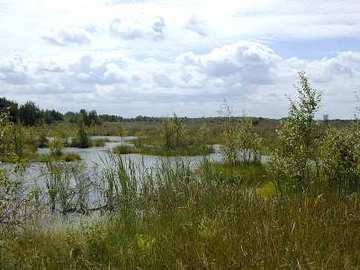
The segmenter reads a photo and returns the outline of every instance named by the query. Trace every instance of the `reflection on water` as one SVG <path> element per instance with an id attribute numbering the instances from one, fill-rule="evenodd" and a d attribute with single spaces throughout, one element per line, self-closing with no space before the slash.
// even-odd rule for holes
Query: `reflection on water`
<path id="1" fill-rule="evenodd" d="M 64 153 L 74 153 L 80 155 L 81 159 L 80 163 L 83 167 L 86 182 L 85 184 L 91 186 L 99 186 L 103 185 L 102 181 L 103 170 L 107 168 L 111 160 L 109 155 L 115 147 L 122 145 L 131 145 L 133 140 L 137 137 L 94 136 L 91 139 L 104 139 L 106 142 L 104 147 L 96 147 L 84 149 L 69 147 L 63 150 Z M 200 165 L 204 158 L 203 156 L 180 157 L 162 157 L 139 154 L 127 154 L 121 155 L 124 161 L 128 166 L 130 162 L 135 170 L 135 176 L 140 183 L 145 171 L 154 169 L 160 166 L 164 162 L 175 164 L 179 161 L 185 162 L 191 168 L 195 168 Z M 46 194 L 47 187 L 46 184 L 49 171 L 46 168 L 46 164 L 38 162 L 34 162 L 29 164 L 21 175 L 15 173 L 13 176 L 22 181 L 24 188 L 24 192 L 27 193 L 35 187 L 40 188 Z M 76 213 L 67 215 L 66 218 L 58 213 L 48 215 L 44 220 L 45 223 L 70 222 L 77 220 L 80 216 Z M 103 203 L 98 190 L 93 189 L 88 191 L 88 204 L 91 209 Z M 223 162 L 220 145 L 213 145 L 215 152 L 207 156 L 210 161 Z M 0 168 L 11 169 L 15 165 L 7 164 L 0 164 Z M 48 154 L 50 149 L 42 148 L 37 151 L 42 154 Z M 76 187 L 76 181 L 73 177 L 71 181 L 72 188 Z M 262 162 L 267 162 L 269 157 L 262 157 Z M 98 215 L 98 213 L 93 213 L 92 217 Z M 45 194 L 43 200 L 47 201 Z M 129 170 L 130 165 L 125 168 Z M 69 163 L 75 165 L 77 163 Z"/>
<path id="2" fill-rule="evenodd" d="M 75 153 L 79 155 L 87 173 L 92 174 L 95 170 L 99 170 L 104 165 L 104 161 L 106 161 L 109 154 L 115 147 L 122 145 L 131 145 L 133 140 L 137 137 L 99 136 L 93 136 L 92 139 L 103 139 L 107 141 L 104 147 L 95 147 L 83 149 L 79 148 L 69 147 L 63 149 L 63 153 Z M 130 161 L 140 170 L 154 168 L 164 161 L 176 162 L 178 160 L 186 160 L 192 167 L 196 167 L 203 159 L 203 156 L 181 157 L 162 157 L 138 154 L 126 154 L 121 156 L 128 162 Z M 44 187 L 44 179 L 43 174 L 44 164 L 39 162 L 33 162 L 28 165 L 22 177 L 23 177 L 25 186 L 30 187 L 35 183 L 41 187 Z M 222 157 L 220 153 L 220 146 L 214 145 L 215 153 L 208 155 L 209 159 L 215 161 L 221 161 Z M 42 148 L 37 150 L 41 154 L 49 154 L 49 148 Z M 1 167 L 7 169 L 11 169 L 14 165 L 6 164 L 1 164 Z"/>
<path id="3" fill-rule="evenodd" d="M 74 153 L 80 155 L 82 162 L 85 166 L 85 170 L 89 173 L 104 166 L 104 161 L 106 161 L 109 154 L 115 147 L 122 145 L 132 145 L 132 141 L 136 140 L 136 137 L 104 136 L 92 136 L 91 139 L 103 139 L 107 141 L 104 147 L 95 147 L 83 149 L 71 147 L 64 148 L 63 153 Z M 163 157 L 138 154 L 126 154 L 121 155 L 127 162 L 131 161 L 135 166 L 137 168 L 142 169 L 153 168 L 155 167 L 165 160 L 166 161 L 175 162 L 179 160 L 184 160 L 189 163 L 191 167 L 195 167 L 203 160 L 204 156 L 178 157 Z M 44 167 L 44 163 L 34 162 L 28 165 L 23 175 L 26 184 L 30 185 L 35 182 L 41 186 L 42 186 L 42 172 Z M 207 156 L 211 161 L 222 162 L 223 158 L 220 152 L 221 149 L 220 145 L 213 145 L 215 152 Z M 48 148 L 42 148 L 37 151 L 42 154 L 47 154 L 50 152 Z M 9 169 L 13 167 L 13 165 L 7 164 L 1 164 L 1 168 Z M 267 162 L 269 158 L 265 156 L 262 157 L 262 162 Z"/>

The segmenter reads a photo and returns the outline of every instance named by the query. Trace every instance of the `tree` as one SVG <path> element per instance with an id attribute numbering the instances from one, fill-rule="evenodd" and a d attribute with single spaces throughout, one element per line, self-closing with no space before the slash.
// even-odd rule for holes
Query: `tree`
<path id="1" fill-rule="evenodd" d="M 283 122 L 277 132 L 279 143 L 272 154 L 271 171 L 274 175 L 280 190 L 284 189 L 289 190 L 297 190 L 304 191 L 309 190 L 310 186 L 317 177 L 314 175 L 318 168 L 319 160 L 317 153 L 320 143 L 318 134 L 319 130 L 318 126 L 314 118 L 320 104 L 320 96 L 316 89 L 312 88 L 305 73 L 299 73 L 299 81 L 296 88 L 298 93 L 298 101 L 291 101 L 288 118 Z"/>
<path id="2" fill-rule="evenodd" d="M 25 125 L 30 126 L 34 125 L 40 122 L 41 116 L 41 112 L 39 108 L 32 102 L 30 101 L 20 106 L 19 111 L 19 118 L 21 123 Z"/>
<path id="3" fill-rule="evenodd" d="M 7 114 L 10 121 L 15 122 L 17 121 L 18 117 L 18 104 L 12 101 L 7 100 L 6 98 L 0 98 L 0 113 L 5 113 Z"/>
<path id="4" fill-rule="evenodd" d="M 62 114 L 54 110 L 46 110 L 41 112 L 42 116 L 43 117 L 41 117 L 43 121 L 47 124 L 51 124 L 55 122 L 64 120 L 64 118 Z"/>

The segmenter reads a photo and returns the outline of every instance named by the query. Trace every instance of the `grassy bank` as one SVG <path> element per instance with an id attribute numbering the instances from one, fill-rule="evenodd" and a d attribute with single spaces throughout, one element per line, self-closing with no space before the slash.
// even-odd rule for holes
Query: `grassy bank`
<path id="1" fill-rule="evenodd" d="M 167 150 L 160 146 L 148 145 L 150 146 L 138 145 L 135 144 L 135 146 L 130 146 L 122 145 L 115 148 L 113 152 L 117 154 L 130 154 L 134 153 L 146 155 L 159 156 L 163 156 L 167 157 L 172 156 L 201 156 L 210 154 L 215 152 L 211 146 L 196 146 L 182 147 L 175 149 Z"/>
<path id="2" fill-rule="evenodd" d="M 240 269 L 356 269 L 359 265 L 360 256 L 358 249 L 360 242 L 360 199 L 359 195 L 343 196 L 333 193 L 325 193 L 315 196 L 295 194 L 283 197 L 264 198 L 258 195 L 249 183 L 257 185 L 264 182 L 257 177 L 262 175 L 263 168 L 255 167 L 245 177 L 247 182 L 232 182 L 224 181 L 219 174 L 213 175 L 213 169 L 229 170 L 208 163 L 195 173 L 191 173 L 187 165 L 181 164 L 175 168 L 164 166 L 159 167 L 153 178 L 145 182 L 135 195 L 129 191 L 118 198 L 122 203 L 116 215 L 111 215 L 91 225 L 77 225 L 73 227 L 55 227 L 39 230 L 38 225 L 29 223 L 19 232 L 13 235 L 10 231 L 2 235 L 1 256 L 1 269 Z"/>

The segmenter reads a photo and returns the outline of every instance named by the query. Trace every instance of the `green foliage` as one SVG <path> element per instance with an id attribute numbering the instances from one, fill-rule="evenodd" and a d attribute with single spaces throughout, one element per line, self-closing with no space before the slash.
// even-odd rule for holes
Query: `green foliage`
<path id="1" fill-rule="evenodd" d="M 342 193 L 345 192 L 355 192 L 359 191 L 360 185 L 360 130 L 359 123 L 356 122 L 352 127 L 344 129 L 338 130 L 331 128 L 327 130 L 321 149 L 321 163 L 323 171 L 324 180 L 329 184 L 329 188 Z"/>
<path id="2" fill-rule="evenodd" d="M 262 142 L 261 138 L 258 135 L 255 131 L 253 121 L 249 118 L 243 117 L 240 123 L 240 126 L 238 132 L 238 149 L 241 154 L 241 161 L 247 163 L 255 162 L 256 163 L 261 161 L 261 155 L 260 150 Z"/>
<path id="3" fill-rule="evenodd" d="M 8 100 L 5 98 L 0 98 L 0 114 L 7 114 L 8 116 L 10 121 L 14 123 L 17 121 L 18 117 L 18 104 L 9 100 Z"/>
<path id="4" fill-rule="evenodd" d="M 87 213 L 87 198 L 89 191 L 88 182 L 89 179 L 83 175 L 83 166 L 79 163 L 68 163 L 59 161 L 49 160 L 43 170 L 43 174 L 45 177 L 45 181 L 47 192 L 47 201 L 51 211 L 53 214 L 58 208 L 63 215 L 65 215 L 69 213 L 78 211 L 82 213 Z M 75 187 L 71 187 L 71 181 L 75 181 Z"/>
<path id="5" fill-rule="evenodd" d="M 4 114 L 0 114 L 0 158 L 3 160 L 7 160 L 13 158 L 15 154 L 14 151 L 14 147 L 12 139 L 12 136 L 14 127 L 13 123 L 9 122 L 8 115 Z"/>
<path id="6" fill-rule="evenodd" d="M 0 160 L 10 162 L 15 162 L 19 161 L 25 157 L 26 139 L 24 128 L 18 124 L 16 125 L 10 122 L 7 114 L 2 114 L 0 117 Z"/>
<path id="7" fill-rule="evenodd" d="M 76 140 L 76 145 L 81 148 L 87 148 L 91 146 L 91 142 L 89 137 L 85 129 L 84 121 L 80 121 L 79 124 L 78 128 L 78 132 Z"/>
<path id="8" fill-rule="evenodd" d="M 62 153 L 64 147 L 64 143 L 63 140 L 57 137 L 54 137 L 49 143 L 50 154 L 53 156 L 60 156 L 64 153 Z"/>
<path id="9" fill-rule="evenodd" d="M 247 163 L 233 164 L 227 163 L 223 164 L 219 163 L 212 163 L 206 160 L 204 161 L 200 170 L 201 173 L 207 172 L 203 177 L 208 178 L 217 183 L 233 184 L 237 186 L 243 186 L 247 188 L 251 187 L 255 187 L 262 184 L 267 181 L 269 181 L 268 173 L 265 166 L 259 163 Z"/>
<path id="10" fill-rule="evenodd" d="M 208 127 L 203 124 L 200 128 L 192 129 L 185 125 L 184 118 L 178 118 L 175 114 L 173 117 L 164 119 L 161 123 L 160 127 L 142 132 L 136 135 L 140 137 L 135 142 L 135 148 L 131 149 L 126 149 L 134 152 L 148 155 L 163 156 L 187 156 L 206 155 L 213 152 L 213 148 L 207 145 L 208 140 L 206 132 L 208 131 Z"/>
<path id="11" fill-rule="evenodd" d="M 176 116 L 176 114 L 173 114 L 175 115 L 171 118 L 164 120 L 162 124 L 162 131 L 161 135 L 163 139 L 163 145 L 164 149 L 169 151 L 172 150 L 183 147 L 186 144 L 185 139 L 185 133 L 183 121 Z"/>
<path id="12" fill-rule="evenodd" d="M 85 123 L 83 119 L 80 119 L 77 125 L 76 137 L 71 139 L 70 147 L 88 148 L 92 146 L 93 144 L 88 134 L 84 123 Z M 98 143 L 101 143 L 99 140 Z"/>
<path id="13" fill-rule="evenodd" d="M 223 113 L 225 114 L 225 117 L 223 129 L 223 136 L 224 140 L 223 149 L 222 148 L 225 162 L 233 165 L 237 163 L 238 161 L 238 135 L 239 123 L 231 117 L 231 112 L 230 107 L 226 104 L 224 104 L 224 109 Z"/>
<path id="14" fill-rule="evenodd" d="M 74 226 L 48 228 L 41 230 L 36 227 L 26 227 L 14 237 L 4 237 L 1 249 L 1 266 L 5 269 L 190 269 L 344 269 L 358 269 L 360 257 L 357 248 L 360 242 L 358 223 L 360 219 L 360 199 L 358 195 L 344 197 L 329 193 L 318 196 L 304 196 L 278 197 L 268 196 L 271 188 L 264 185 L 258 195 L 252 190 L 247 190 L 225 182 L 219 182 L 215 185 L 210 173 L 207 179 L 199 178 L 197 173 L 192 173 L 188 165 L 180 162 L 172 166 L 163 162 L 153 173 L 144 175 L 139 189 L 129 177 L 125 176 L 123 165 L 116 163 L 114 170 L 109 171 L 109 177 L 116 180 L 110 194 L 117 194 L 120 204 L 115 204 L 119 209 L 109 218 L 104 218 L 96 222 Z"/>
<path id="15" fill-rule="evenodd" d="M 318 156 L 319 146 L 321 142 L 319 139 L 319 127 L 314 119 L 315 114 L 319 107 L 320 97 L 316 90 L 311 87 L 307 78 L 304 73 L 299 73 L 299 83 L 297 87 L 299 102 L 291 101 L 291 104 L 288 118 L 282 123 L 281 127 L 277 130 L 279 144 L 274 150 L 272 154 L 271 170 L 278 185 L 278 188 L 288 190 L 309 191 L 311 186 L 317 178 L 319 160 Z"/>
<path id="16" fill-rule="evenodd" d="M 39 132 L 38 139 L 38 146 L 39 148 L 43 148 L 47 147 L 49 142 L 48 140 L 47 133 L 44 127 L 42 127 Z"/>
<path id="17" fill-rule="evenodd" d="M 2 224 L 11 225 L 16 225 L 20 221 L 20 217 L 22 212 L 23 201 L 21 197 L 21 191 L 22 187 L 20 182 L 15 180 L 10 179 L 4 170 L 0 170 L 0 227 Z M 1 231 L 1 226 L 0 229 Z"/>
<path id="18" fill-rule="evenodd" d="M 262 141 L 258 134 L 256 133 L 253 122 L 250 118 L 246 117 L 242 117 L 240 121 L 231 117 L 231 111 L 228 105 L 226 103 L 224 106 L 223 113 L 225 114 L 225 118 L 223 128 L 224 146 L 223 144 L 222 150 L 224 157 L 225 163 L 233 164 L 234 165 L 243 162 L 243 163 L 260 162 L 261 157 L 260 152 L 261 145 Z"/>
<path id="19" fill-rule="evenodd" d="M 107 140 L 103 139 L 95 139 L 91 140 L 91 145 L 94 147 L 104 147 L 106 144 Z"/>
<path id="20" fill-rule="evenodd" d="M 118 155 L 114 155 L 110 154 L 107 159 L 103 160 L 103 164 L 104 168 L 102 171 L 101 177 L 103 202 L 105 203 L 105 208 L 109 211 L 116 211 L 121 213 L 126 218 L 130 218 L 129 214 L 132 215 L 133 205 L 134 201 L 137 197 L 138 186 L 138 179 L 136 176 L 134 164 L 129 159 L 128 162 Z"/>
<path id="21" fill-rule="evenodd" d="M 49 128 L 48 136 L 57 135 L 49 143 L 51 154 L 44 168 L 46 194 L 37 185 L 25 192 L 15 173 L 0 172 L 0 269 L 280 269 L 358 269 L 360 260 L 358 249 L 360 238 L 358 227 L 360 219 L 360 198 L 358 193 L 360 177 L 360 123 L 356 122 L 350 126 L 322 126 L 314 118 L 321 99 L 304 74 L 300 73 L 297 102 L 292 101 L 288 117 L 278 129 L 270 164 L 260 164 L 260 152 L 263 143 L 259 135 L 270 134 L 259 128 L 260 120 L 232 117 L 229 108 L 225 108 L 225 118 L 212 122 L 202 122 L 190 125 L 185 118 L 174 117 L 163 121 L 161 125 L 149 125 L 140 129 L 134 128 L 142 137 L 135 143 L 135 147 L 121 146 L 114 151 L 120 154 L 134 152 L 164 155 L 179 155 L 197 154 L 206 150 L 212 135 L 219 134 L 222 123 L 225 164 L 213 163 L 205 158 L 199 167 L 185 159 L 163 158 L 150 168 L 117 155 L 110 155 L 96 171 L 86 174 L 80 162 L 62 162 L 78 160 L 77 154 L 62 155 L 63 139 L 78 135 L 77 140 L 89 143 L 87 132 L 98 132 L 93 122 L 86 131 L 84 119 L 76 130 L 76 124 L 62 123 Z M 0 155 L 6 160 L 25 156 L 36 130 L 14 124 L 8 115 L 0 115 Z M 58 212 L 76 218 L 81 214 L 100 213 L 100 218 L 88 223 L 76 223 L 66 227 L 43 225 L 49 217 L 38 211 L 43 203 L 54 213 Z M 7 224 L 17 224 L 26 220 L 21 229 L 7 230 Z M 142 121 L 156 121 L 151 118 L 138 117 Z M 90 202 L 90 192 L 99 200 Z M 112 132 L 117 124 L 102 132 Z"/>
<path id="22" fill-rule="evenodd" d="M 39 123 L 39 119 L 41 118 L 41 112 L 39 108 L 32 102 L 28 102 L 19 107 L 19 118 L 22 124 L 26 125 L 27 126 L 32 126 Z"/>
<path id="23" fill-rule="evenodd" d="M 140 151 L 138 150 L 133 146 L 125 145 L 122 145 L 115 147 L 116 148 L 112 151 L 116 154 L 126 154 L 137 153 Z"/>
<path id="24" fill-rule="evenodd" d="M 24 157 L 25 141 L 25 135 L 23 127 L 21 125 L 17 124 L 18 125 L 14 125 L 12 131 L 12 142 L 14 146 L 14 149 L 15 155 L 19 157 L 20 158 Z"/>

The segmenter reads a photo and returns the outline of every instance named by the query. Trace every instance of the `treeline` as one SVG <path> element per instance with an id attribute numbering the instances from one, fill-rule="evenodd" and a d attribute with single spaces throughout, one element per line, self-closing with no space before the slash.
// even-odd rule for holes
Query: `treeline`
<path id="1" fill-rule="evenodd" d="M 30 126 L 35 125 L 41 123 L 45 123 L 50 124 L 55 122 L 65 120 L 62 114 L 54 110 L 42 110 L 34 103 L 30 101 L 26 102 L 27 103 L 21 105 L 13 101 L 9 100 L 5 98 L 0 98 L 0 113 L 4 113 L 8 114 L 9 120 L 13 122 L 19 122 L 25 125 Z"/>
<path id="2" fill-rule="evenodd" d="M 29 101 L 24 104 L 19 104 L 13 101 L 7 99 L 3 97 L 4 98 L 0 98 L 0 114 L 5 112 L 8 116 L 10 121 L 16 123 L 20 123 L 27 126 L 33 126 L 43 124 L 52 124 L 61 121 L 67 121 L 73 123 L 78 123 L 81 119 L 87 127 L 93 124 L 99 124 L 103 122 L 117 122 L 122 120 L 123 118 L 115 115 L 111 115 L 105 114 L 98 115 L 95 110 L 88 112 L 83 109 L 78 112 L 68 112 L 64 114 L 55 110 L 43 110 L 38 107 L 33 101 Z"/>

